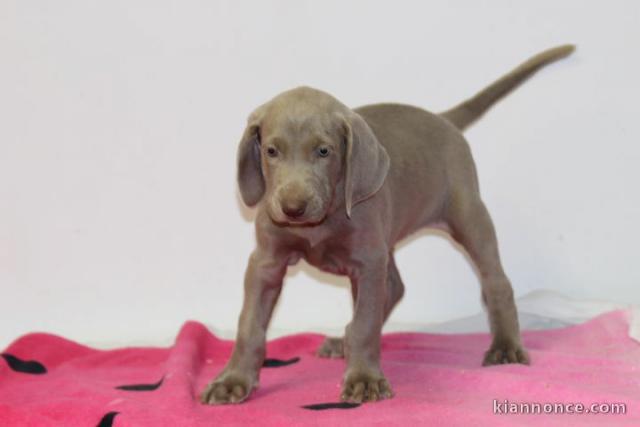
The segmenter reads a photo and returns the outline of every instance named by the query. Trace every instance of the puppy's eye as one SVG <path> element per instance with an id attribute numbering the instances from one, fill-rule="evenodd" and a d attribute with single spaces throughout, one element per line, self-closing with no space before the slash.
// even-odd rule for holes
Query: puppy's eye
<path id="1" fill-rule="evenodd" d="M 328 156 L 330 152 L 328 148 L 326 147 L 321 147 L 317 149 L 317 152 L 320 157 L 326 157 Z"/>
<path id="2" fill-rule="evenodd" d="M 268 147 L 266 151 L 268 156 L 271 157 L 277 157 L 278 153 L 277 149 L 273 147 Z"/>

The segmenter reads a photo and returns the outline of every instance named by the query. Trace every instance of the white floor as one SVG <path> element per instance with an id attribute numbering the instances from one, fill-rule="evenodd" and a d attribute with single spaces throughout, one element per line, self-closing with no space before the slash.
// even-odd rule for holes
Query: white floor
<path id="1" fill-rule="evenodd" d="M 522 330 L 536 330 L 558 328 L 578 324 L 604 313 L 621 309 L 627 311 L 630 323 L 629 335 L 640 343 L 640 307 L 599 300 L 572 299 L 554 291 L 538 290 L 529 293 L 517 300 L 519 311 L 519 319 Z M 486 314 L 482 312 L 475 315 L 441 323 L 392 323 L 385 325 L 384 332 L 410 331 L 436 333 L 456 333 L 485 332 L 489 331 Z M 175 337 L 169 336 L 162 340 L 150 341 L 140 337 L 130 336 L 117 342 L 97 340 L 86 344 L 99 348 L 111 348 L 132 345 L 170 345 Z M 293 325 L 291 329 L 273 328 L 269 329 L 269 339 L 302 332 Z M 224 338 L 233 339 L 235 332 L 231 330 L 217 329 L 209 325 L 210 329 L 217 335 Z M 314 332 L 337 336 L 342 334 L 342 330 L 318 327 L 314 328 Z"/>
<path id="2" fill-rule="evenodd" d="M 633 312 L 638 312 L 638 307 L 599 300 L 573 299 L 567 297 L 558 292 L 545 290 L 538 290 L 527 294 L 517 300 L 521 329 L 546 329 L 557 328 L 581 323 L 601 314 L 618 309 L 626 309 L 630 312 L 631 324 L 630 333 L 634 331 L 636 339 L 640 338 L 637 324 L 640 317 Z M 476 315 L 438 324 L 431 324 L 419 329 L 428 332 L 454 333 L 469 332 L 485 332 L 489 330 L 485 313 L 480 313 Z M 390 325 L 394 329 L 397 325 Z"/>

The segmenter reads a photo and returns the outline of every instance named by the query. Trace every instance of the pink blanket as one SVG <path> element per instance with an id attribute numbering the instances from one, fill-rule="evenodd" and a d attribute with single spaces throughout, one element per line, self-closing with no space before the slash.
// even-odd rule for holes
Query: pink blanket
<path id="1" fill-rule="evenodd" d="M 3 352 L 0 361 L 0 426 L 188 426 L 223 425 L 279 426 L 290 425 L 414 425 L 627 425 L 640 425 L 640 345 L 627 336 L 628 323 L 625 312 L 612 312 L 578 326 L 555 330 L 524 332 L 524 340 L 533 359 L 532 367 L 507 365 L 484 368 L 480 366 L 482 354 L 490 342 L 487 334 L 446 335 L 411 333 L 388 334 L 383 339 L 383 368 L 397 396 L 387 401 L 359 406 L 338 404 L 344 361 L 317 359 L 313 353 L 324 337 L 314 334 L 301 334 L 274 340 L 268 344 L 268 359 L 261 375 L 261 387 L 242 405 L 210 407 L 198 404 L 197 394 L 221 368 L 230 354 L 232 343 L 214 337 L 199 323 L 189 322 L 184 325 L 172 348 L 127 348 L 101 352 L 49 334 L 32 334 L 19 338 Z M 576 404 L 582 404 L 589 414 L 556 413 L 578 410 Z M 544 414 L 549 408 L 556 414 Z"/>

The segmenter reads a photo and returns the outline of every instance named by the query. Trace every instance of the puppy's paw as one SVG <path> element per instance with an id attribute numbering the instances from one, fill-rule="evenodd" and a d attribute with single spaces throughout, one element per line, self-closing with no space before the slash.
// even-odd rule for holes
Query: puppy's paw
<path id="1" fill-rule="evenodd" d="M 206 387 L 202 393 L 200 399 L 201 403 L 212 405 L 234 403 L 239 403 L 247 399 L 254 386 L 254 384 L 249 377 L 239 373 L 224 373 Z"/>
<path id="2" fill-rule="evenodd" d="M 359 372 L 347 373 L 343 385 L 341 396 L 341 400 L 348 402 L 360 403 L 365 402 L 373 402 L 393 397 L 393 392 L 388 382 L 381 372 L 374 372 Z"/>
<path id="3" fill-rule="evenodd" d="M 343 338 L 330 337 L 326 337 L 324 341 L 316 353 L 317 356 L 324 358 L 344 358 L 344 351 Z"/>
<path id="4" fill-rule="evenodd" d="M 530 364 L 530 359 L 526 350 L 519 344 L 511 342 L 494 342 L 486 353 L 485 353 L 482 365 L 487 366 L 502 364 L 518 363 L 528 365 Z"/>

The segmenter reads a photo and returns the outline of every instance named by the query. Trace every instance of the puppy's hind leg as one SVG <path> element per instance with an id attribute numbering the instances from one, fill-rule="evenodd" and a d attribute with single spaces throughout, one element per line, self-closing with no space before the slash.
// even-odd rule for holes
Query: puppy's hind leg
<path id="1" fill-rule="evenodd" d="M 464 247 L 475 264 L 480 276 L 483 300 L 487 308 L 493 340 L 491 346 L 484 356 L 483 365 L 489 365 L 507 363 L 516 363 L 529 364 L 529 357 L 521 343 L 517 312 L 511 285 L 503 270 L 500 259 L 494 227 L 486 207 L 477 194 L 473 194 L 463 198 L 452 198 L 446 220 L 452 230 L 452 237 Z"/>
<path id="2" fill-rule="evenodd" d="M 389 257 L 387 280 L 387 290 L 384 316 L 385 322 L 393 309 L 403 297 L 405 288 L 399 273 L 392 252 Z M 327 337 L 322 344 L 316 353 L 319 357 L 328 358 L 344 358 L 344 337 Z M 354 304 L 357 296 L 357 289 L 352 286 L 352 295 Z"/>

